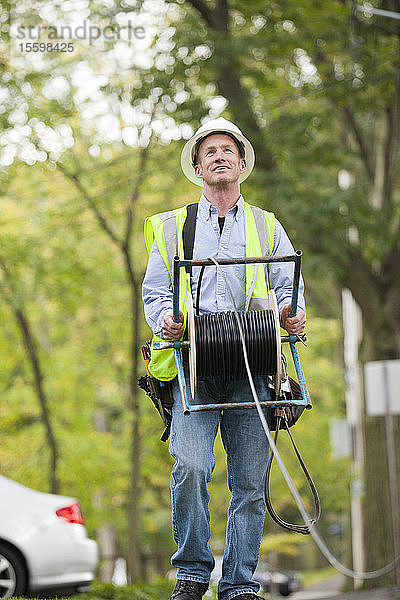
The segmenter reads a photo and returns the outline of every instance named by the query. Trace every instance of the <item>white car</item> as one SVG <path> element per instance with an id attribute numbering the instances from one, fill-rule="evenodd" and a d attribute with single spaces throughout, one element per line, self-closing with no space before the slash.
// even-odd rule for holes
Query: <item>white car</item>
<path id="1" fill-rule="evenodd" d="M 13 596 L 20 596 L 27 592 L 54 590 L 75 590 L 93 581 L 98 560 L 98 550 L 96 542 L 88 538 L 79 502 L 74 498 L 44 493 L 33 490 L 0 475 L 0 598 L 7 598 Z"/>

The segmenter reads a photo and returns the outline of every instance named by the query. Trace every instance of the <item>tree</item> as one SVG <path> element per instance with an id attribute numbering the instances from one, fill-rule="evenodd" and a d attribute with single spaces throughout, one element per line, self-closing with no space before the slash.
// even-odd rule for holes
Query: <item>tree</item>
<path id="1" fill-rule="evenodd" d="M 50 456 L 50 465 L 48 478 L 50 491 L 55 494 L 59 492 L 59 478 L 58 471 L 59 453 L 58 444 L 51 418 L 50 410 L 49 406 L 50 402 L 44 384 L 44 375 L 42 363 L 42 358 L 39 351 L 39 346 L 28 315 L 24 300 L 24 296 L 23 285 L 21 281 L 15 281 L 15 277 L 8 266 L 4 256 L 0 256 L 0 268 L 2 275 L 2 292 L 7 301 L 14 316 L 16 324 L 19 330 L 23 345 L 32 370 L 33 379 L 32 383 L 40 408 L 41 420 L 45 430 L 45 434 Z"/>

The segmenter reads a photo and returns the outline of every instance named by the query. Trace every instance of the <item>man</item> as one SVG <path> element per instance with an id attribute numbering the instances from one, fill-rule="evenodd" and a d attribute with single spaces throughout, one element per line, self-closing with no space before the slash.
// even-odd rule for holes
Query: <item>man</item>
<path id="1" fill-rule="evenodd" d="M 222 572 L 218 587 L 218 600 L 256 600 L 259 586 L 252 578 L 258 561 L 265 512 L 264 483 L 269 451 L 269 445 L 255 408 L 195 412 L 184 416 L 172 353 L 164 350 L 152 355 L 151 369 L 153 374 L 161 379 L 171 379 L 174 402 L 171 429 L 170 452 L 176 461 L 171 476 L 173 519 L 173 532 L 178 548 L 171 561 L 177 569 L 177 582 L 170 600 L 200 600 L 207 590 L 210 574 L 215 564 L 209 544 L 210 524 L 207 483 L 211 480 L 214 463 L 213 446 L 219 426 L 227 458 L 228 483 L 232 496 L 229 508 Z M 278 256 L 294 254 L 294 250 L 285 232 L 273 215 L 245 203 L 240 191 L 240 185 L 250 173 L 254 164 L 254 149 L 237 126 L 221 117 L 203 125 L 186 144 L 182 152 L 181 163 L 184 173 L 192 182 L 204 187 L 198 206 L 193 252 L 194 259 L 254 256 L 255 248 L 262 254 L 258 233 L 261 214 L 262 225 L 268 233 L 267 254 Z M 181 290 L 180 323 L 175 323 L 172 316 L 171 257 L 182 249 L 182 230 L 186 212 L 186 207 L 151 217 L 144 230 L 150 255 L 143 286 L 143 296 L 146 318 L 155 335 L 167 340 L 180 340 L 184 333 L 184 298 L 185 290 Z M 290 317 L 290 306 L 293 263 L 271 263 L 269 268 L 253 269 L 254 286 L 249 283 L 249 270 L 243 265 L 223 267 L 239 310 L 246 310 L 267 295 L 266 279 L 276 293 L 282 326 L 291 334 L 303 333 L 306 322 L 302 280 L 301 280 L 297 315 Z M 207 376 L 198 380 L 196 402 L 236 402 L 253 400 L 247 379 L 226 382 Z M 206 267 L 203 278 L 199 305 L 200 313 L 234 310 L 223 276 L 215 267 Z M 254 377 L 258 398 L 264 402 L 272 397 L 264 377 Z M 193 268 L 192 294 L 195 299 L 199 268 Z"/>

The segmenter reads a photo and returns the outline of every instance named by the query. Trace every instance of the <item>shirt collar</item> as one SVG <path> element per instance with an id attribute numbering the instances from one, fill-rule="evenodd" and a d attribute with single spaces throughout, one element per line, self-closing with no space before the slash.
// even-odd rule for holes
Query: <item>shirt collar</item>
<path id="1" fill-rule="evenodd" d="M 199 212 L 205 220 L 209 220 L 211 214 L 212 206 L 203 193 L 199 201 L 198 210 Z M 233 212 L 234 219 L 237 221 L 241 218 L 244 211 L 244 200 L 242 195 L 240 195 L 237 202 L 228 212 Z"/>

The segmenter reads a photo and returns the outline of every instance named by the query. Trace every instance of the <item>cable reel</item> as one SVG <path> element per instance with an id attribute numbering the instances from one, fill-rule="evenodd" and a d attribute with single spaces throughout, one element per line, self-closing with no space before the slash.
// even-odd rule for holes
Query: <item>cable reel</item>
<path id="1" fill-rule="evenodd" d="M 226 380 L 238 379 L 246 377 L 246 372 L 240 338 L 240 334 L 234 312 L 230 312 L 195 315 L 192 296 L 188 296 L 188 314 L 187 319 L 190 386 L 192 398 L 196 398 L 197 378 L 205 375 L 216 376 Z M 270 289 L 269 296 L 269 309 L 263 310 L 240 312 L 241 325 L 245 335 L 245 339 L 248 350 L 251 369 L 255 375 L 272 376 L 274 381 L 274 389 L 276 397 L 280 397 L 281 383 L 285 376 L 285 371 L 282 361 L 282 348 L 278 307 L 275 292 Z"/>

